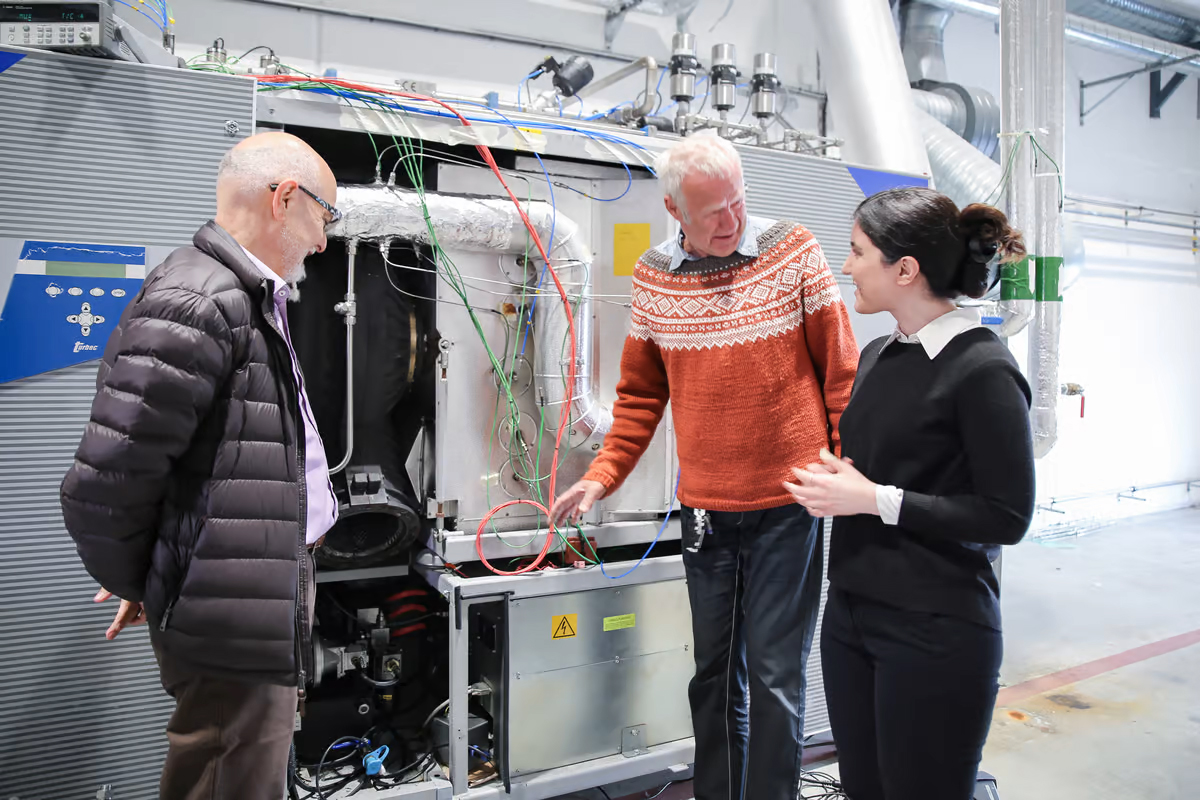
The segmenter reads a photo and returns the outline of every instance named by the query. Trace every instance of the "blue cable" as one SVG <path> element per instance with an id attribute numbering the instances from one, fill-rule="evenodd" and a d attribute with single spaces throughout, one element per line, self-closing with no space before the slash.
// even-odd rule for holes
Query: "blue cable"
<path id="1" fill-rule="evenodd" d="M 625 106 L 632 106 L 634 101 L 627 101 L 602 112 L 598 113 L 585 118 L 585 121 L 591 121 L 604 118 L 615 111 Z"/>
<path id="2" fill-rule="evenodd" d="M 620 580 L 631 574 L 643 564 L 665 531 L 670 519 L 670 515 L 675 503 L 680 483 L 682 471 L 681 466 L 677 474 L 677 479 L 674 492 L 668 504 L 666 515 L 654 539 L 637 563 L 626 572 L 618 576 L 608 575 L 603 561 L 596 553 L 601 570 L 605 577 L 611 580 Z"/>
<path id="3" fill-rule="evenodd" d="M 143 9 L 123 0 L 115 0 L 115 2 L 125 6 L 141 14 L 152 21 L 160 31 L 165 31 L 165 23 L 164 23 L 147 13 Z"/>
<path id="4" fill-rule="evenodd" d="M 516 102 L 518 109 L 523 110 L 523 107 L 521 103 L 521 87 L 526 82 L 544 73 L 543 69 L 540 67 L 527 75 L 517 86 L 517 93 Z"/>
<path id="5" fill-rule="evenodd" d="M 628 165 L 622 162 L 622 166 L 624 167 L 627 174 L 627 185 L 624 191 L 618 196 L 611 198 L 598 198 L 586 193 L 573 187 L 563 184 L 557 184 L 562 188 L 574 192 L 594 201 L 601 202 L 614 202 L 621 199 L 627 195 L 632 187 L 632 174 Z"/>

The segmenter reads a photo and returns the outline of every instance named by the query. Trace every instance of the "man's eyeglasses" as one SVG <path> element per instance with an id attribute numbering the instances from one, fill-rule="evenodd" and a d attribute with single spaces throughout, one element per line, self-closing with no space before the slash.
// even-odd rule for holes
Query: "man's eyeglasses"
<path id="1" fill-rule="evenodd" d="M 330 217 L 326 222 L 326 226 L 335 224 L 341 220 L 342 216 L 341 212 L 333 206 L 313 192 L 301 184 L 297 184 L 297 187 L 316 202 L 329 213 Z M 268 187 L 272 192 L 276 191 L 280 184 L 274 183 Z"/>

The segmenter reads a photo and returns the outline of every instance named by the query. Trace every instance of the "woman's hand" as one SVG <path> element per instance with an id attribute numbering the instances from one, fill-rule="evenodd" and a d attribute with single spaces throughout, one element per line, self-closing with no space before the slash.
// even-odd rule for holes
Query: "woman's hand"
<path id="1" fill-rule="evenodd" d="M 860 473 L 849 459 L 840 459 L 823 448 L 820 455 L 821 462 L 801 469 L 792 469 L 799 485 L 786 482 L 783 485 L 798 503 L 806 508 L 812 516 L 817 518 L 866 514 L 877 515 L 876 485 Z"/>

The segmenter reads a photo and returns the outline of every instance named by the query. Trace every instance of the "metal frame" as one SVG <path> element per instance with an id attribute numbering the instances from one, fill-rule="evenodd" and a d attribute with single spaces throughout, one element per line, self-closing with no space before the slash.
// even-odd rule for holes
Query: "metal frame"
<path id="1" fill-rule="evenodd" d="M 1159 118 L 1161 107 L 1180 85 L 1186 76 L 1182 73 L 1175 73 L 1164 90 L 1161 85 L 1161 69 L 1194 60 L 1196 55 L 1192 55 L 1156 62 L 1139 69 L 1089 82 L 1079 81 L 1080 126 L 1084 124 L 1085 118 L 1111 97 L 1130 79 L 1144 73 L 1151 72 L 1150 111 L 1150 118 Z M 1116 81 L 1123 82 L 1090 107 L 1086 107 L 1085 96 L 1087 89 Z"/>
<path id="2" fill-rule="evenodd" d="M 420 564 L 416 571 L 450 603 L 449 632 L 450 645 L 449 666 L 450 679 L 449 696 L 450 735 L 449 759 L 450 781 L 457 797 L 480 798 L 505 796 L 504 786 L 496 785 L 469 791 L 467 776 L 468 752 L 469 653 L 470 641 L 467 620 L 470 607 L 479 603 L 548 596 L 606 588 L 615 584 L 598 569 L 549 571 L 520 576 L 495 576 L 465 578 Z M 694 739 L 648 749 L 646 754 L 633 759 L 617 756 L 548 771 L 519 779 L 512 784 L 520 787 L 515 796 L 536 800 L 664 770 L 686 771 L 694 753 Z M 667 556 L 647 560 L 619 585 L 632 585 L 684 579 L 682 556 Z M 607 565 L 613 574 L 623 573 L 636 562 Z"/>

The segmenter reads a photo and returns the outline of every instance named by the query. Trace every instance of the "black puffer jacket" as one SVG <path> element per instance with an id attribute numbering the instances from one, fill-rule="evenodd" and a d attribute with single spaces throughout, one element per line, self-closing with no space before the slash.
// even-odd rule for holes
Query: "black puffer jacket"
<path id="1" fill-rule="evenodd" d="M 149 274 L 141 291 L 124 312 L 106 347 L 89 424 L 60 492 L 65 522 L 89 574 L 118 597 L 143 602 L 158 647 L 206 674 L 287 685 L 301 681 L 308 634 L 304 621 L 307 559 L 299 557 L 304 551 L 303 435 L 297 433 L 297 394 L 286 343 L 275 325 L 269 285 L 235 240 L 213 221 L 196 232 L 192 247 L 180 248 Z"/>

